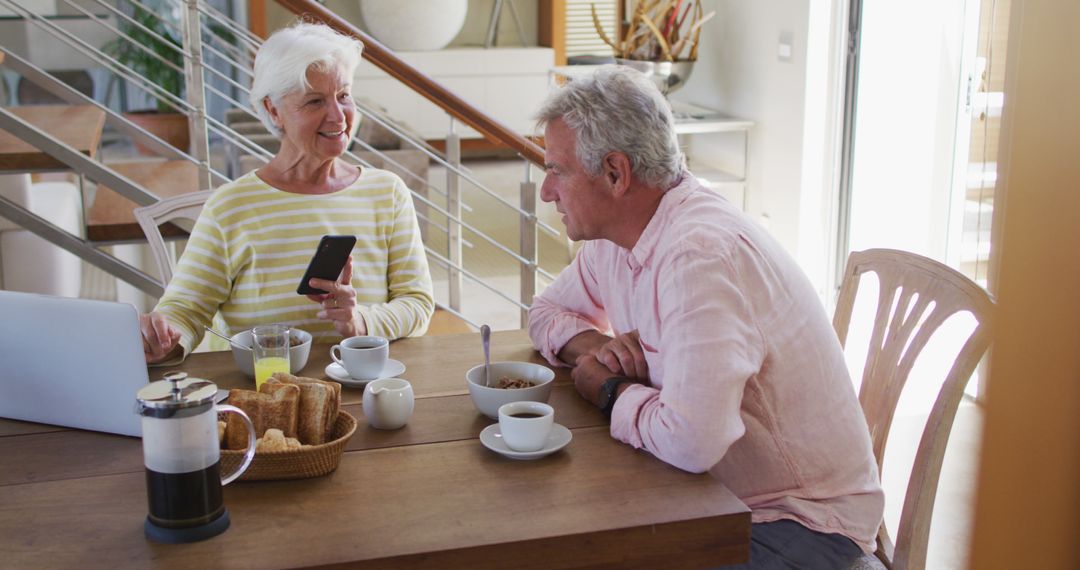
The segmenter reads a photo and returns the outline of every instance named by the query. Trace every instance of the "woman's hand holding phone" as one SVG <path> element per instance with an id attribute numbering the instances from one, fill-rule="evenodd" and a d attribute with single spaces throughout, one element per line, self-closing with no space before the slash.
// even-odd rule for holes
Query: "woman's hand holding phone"
<path id="1" fill-rule="evenodd" d="M 352 270 L 352 256 L 349 256 L 339 278 L 335 281 L 325 279 L 311 278 L 308 283 L 311 287 L 329 292 L 324 294 L 307 294 L 308 299 L 321 304 L 322 308 L 317 314 L 318 318 L 332 320 L 337 332 L 345 338 L 367 334 L 366 324 L 356 309 L 356 290 L 351 286 Z"/>

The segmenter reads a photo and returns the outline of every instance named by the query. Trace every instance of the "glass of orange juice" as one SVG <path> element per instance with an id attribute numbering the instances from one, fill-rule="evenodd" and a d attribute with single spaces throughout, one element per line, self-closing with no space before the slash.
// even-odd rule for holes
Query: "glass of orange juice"
<path id="1" fill-rule="evenodd" d="M 277 372 L 290 373 L 289 348 L 289 328 L 282 324 L 258 325 L 252 329 L 253 339 L 253 352 L 256 383 L 257 391 L 267 379 Z"/>

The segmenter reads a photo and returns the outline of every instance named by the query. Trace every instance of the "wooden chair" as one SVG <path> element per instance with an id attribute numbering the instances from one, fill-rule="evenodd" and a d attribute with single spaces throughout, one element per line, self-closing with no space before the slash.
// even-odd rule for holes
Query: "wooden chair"
<path id="1" fill-rule="evenodd" d="M 166 243 L 159 226 L 174 220 L 187 220 L 194 222 L 198 218 L 205 202 L 214 190 L 205 191 L 193 192 L 162 200 L 149 206 L 134 208 L 133 213 L 147 239 L 147 242 L 159 270 L 163 285 L 167 285 L 171 278 L 176 261 Z"/>
<path id="2" fill-rule="evenodd" d="M 879 280 L 879 297 L 859 397 L 870 431 L 874 453 L 881 471 L 888 436 L 898 401 L 917 357 L 933 334 L 950 316 L 965 310 L 973 315 L 977 325 L 961 348 L 938 393 L 919 443 L 904 499 L 895 547 L 883 522 L 879 529 L 876 556 L 889 569 L 921 569 L 925 567 L 930 525 L 944 454 L 956 412 L 966 384 L 989 345 L 994 301 L 985 290 L 955 270 L 928 258 L 896 250 L 873 249 L 851 254 L 844 274 L 833 323 L 842 346 L 846 342 L 860 276 L 867 272 L 875 272 Z"/>

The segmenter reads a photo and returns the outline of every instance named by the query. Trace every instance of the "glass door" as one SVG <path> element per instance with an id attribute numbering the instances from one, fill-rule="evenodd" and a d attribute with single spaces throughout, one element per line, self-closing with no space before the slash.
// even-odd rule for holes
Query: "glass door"
<path id="1" fill-rule="evenodd" d="M 975 16 L 974 65 L 967 71 L 964 120 L 958 124 L 958 136 L 966 138 L 966 153 L 957 152 L 958 164 L 957 175 L 954 179 L 954 197 L 962 214 L 954 220 L 953 242 L 957 245 L 950 248 L 949 263 L 984 287 L 988 286 L 994 200 L 994 193 L 997 177 L 998 144 L 1004 95 L 1004 85 L 1008 24 L 1011 0 L 980 0 L 980 8 Z"/>
<path id="2" fill-rule="evenodd" d="M 987 286 L 994 187 L 997 175 L 997 144 L 1002 106 L 1007 28 L 1011 0 L 916 0 L 904 3 L 884 3 L 853 0 L 845 123 L 845 154 L 842 174 L 839 252 L 840 266 L 849 252 L 875 247 L 888 247 L 914 252 L 945 262 L 981 284 Z"/>
<path id="3" fill-rule="evenodd" d="M 917 253 L 939 260 L 946 260 L 952 205 L 952 190 L 961 106 L 966 5 L 979 0 L 915 0 L 908 2 L 859 2 L 857 80 L 853 90 L 854 110 L 851 116 L 847 229 L 847 247 L 840 259 L 846 259 L 846 252 L 885 246 Z"/>
<path id="4" fill-rule="evenodd" d="M 852 1 L 845 121 L 844 160 L 841 175 L 838 253 L 839 271 L 849 252 L 873 248 L 893 248 L 917 253 L 946 263 L 987 287 L 992 231 L 994 191 L 997 175 L 997 145 L 1002 105 L 1009 0 L 914 0 L 905 3 Z M 935 377 L 938 369 L 951 363 L 956 351 L 943 346 L 937 362 L 917 363 L 913 376 Z M 962 340 L 973 324 L 949 320 L 938 334 Z M 934 401 L 930 383 L 925 395 L 915 407 Z M 973 382 L 968 389 L 974 395 L 977 383 Z"/>

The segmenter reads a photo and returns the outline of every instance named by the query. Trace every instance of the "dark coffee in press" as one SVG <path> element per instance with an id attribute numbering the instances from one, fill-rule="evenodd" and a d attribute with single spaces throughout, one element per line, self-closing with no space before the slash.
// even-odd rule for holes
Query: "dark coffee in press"
<path id="1" fill-rule="evenodd" d="M 161 473 L 145 468 L 149 509 L 149 518 L 157 525 L 167 528 L 183 528 L 203 525 L 214 521 L 224 513 L 219 461 L 206 468 L 186 473 Z"/>

